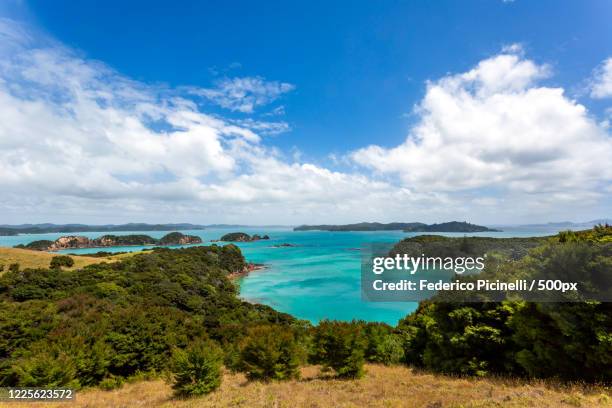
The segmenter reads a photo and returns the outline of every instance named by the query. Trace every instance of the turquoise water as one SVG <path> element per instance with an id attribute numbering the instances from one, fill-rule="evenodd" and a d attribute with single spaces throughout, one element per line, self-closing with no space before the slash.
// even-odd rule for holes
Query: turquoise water
<path id="1" fill-rule="evenodd" d="M 382 321 L 393 325 L 416 308 L 416 303 L 408 302 L 362 302 L 360 287 L 361 247 L 370 243 L 394 243 L 403 238 L 417 234 L 398 231 L 370 232 L 347 232 L 293 231 L 288 228 L 239 228 L 238 230 L 251 234 L 269 234 L 270 240 L 245 243 L 238 243 L 248 261 L 267 265 L 265 270 L 253 272 L 240 280 L 241 296 L 246 300 L 271 306 L 278 310 L 315 323 L 322 319 Z M 55 240 L 66 233 L 30 234 L 8 237 L 0 237 L 0 246 L 12 246 L 42 239 Z M 473 236 L 509 237 L 547 235 L 557 231 L 533 231 L 511 231 L 467 234 Z M 207 245 L 211 239 L 218 239 L 224 234 L 235 230 L 219 229 L 184 231 L 182 233 L 200 236 Z M 114 247 L 62 251 L 66 253 L 90 253 L 102 250 L 111 252 L 140 250 L 147 247 Z M 101 232 L 89 232 L 77 234 L 93 238 L 106 234 Z M 136 232 L 159 238 L 168 232 Z M 288 243 L 298 246 L 276 248 L 272 245 Z M 112 232 L 117 235 L 133 234 L 134 232 Z M 441 234 L 449 236 L 461 236 L 465 234 Z"/>

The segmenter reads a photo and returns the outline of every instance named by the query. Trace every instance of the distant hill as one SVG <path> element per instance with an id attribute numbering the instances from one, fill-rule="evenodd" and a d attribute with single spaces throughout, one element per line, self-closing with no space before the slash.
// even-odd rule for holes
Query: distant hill
<path id="1" fill-rule="evenodd" d="M 495 229 L 491 229 L 487 227 L 464 222 L 453 221 L 444 223 L 427 225 L 404 229 L 405 232 L 463 232 L 467 233 L 478 232 L 489 232 L 500 231 Z"/>
<path id="2" fill-rule="evenodd" d="M 428 225 L 428 224 L 418 222 L 404 223 L 397 222 L 389 223 L 365 222 L 353 224 L 339 225 L 304 225 L 294 228 L 294 231 L 308 231 L 312 230 L 335 231 L 391 231 L 395 230 L 409 232 L 474 232 L 497 231 L 483 226 L 476 225 L 465 222 L 460 222 L 454 221 L 445 223 Z"/>
<path id="3" fill-rule="evenodd" d="M 24 234 L 51 233 L 99 232 L 134 231 L 166 231 L 189 230 L 201 230 L 206 227 L 199 225 L 186 223 L 168 224 L 154 224 L 138 223 L 97 225 L 75 224 L 55 224 L 45 223 L 41 224 L 0 225 L 0 236 Z"/>
<path id="4" fill-rule="evenodd" d="M 576 230 L 589 229 L 597 225 L 612 225 L 612 219 L 608 218 L 604 218 L 581 222 L 572 222 L 568 221 L 533 224 L 509 225 L 494 225 L 505 230 L 513 230 L 518 231 L 522 230 L 535 231 L 540 230 L 544 231 L 559 230 Z"/>

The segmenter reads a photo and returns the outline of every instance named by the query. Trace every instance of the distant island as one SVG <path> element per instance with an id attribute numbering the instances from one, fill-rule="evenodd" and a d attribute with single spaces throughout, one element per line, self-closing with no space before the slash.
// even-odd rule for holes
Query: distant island
<path id="1" fill-rule="evenodd" d="M 261 236 L 257 234 L 251 235 L 241 232 L 234 232 L 223 235 L 220 239 L 220 241 L 229 242 L 249 242 L 261 240 L 268 240 L 270 239 L 268 235 Z"/>
<path id="2" fill-rule="evenodd" d="M 188 223 L 168 224 L 153 224 L 139 223 L 96 225 L 76 224 L 59 224 L 45 223 L 40 224 L 0 225 L 0 236 L 12 236 L 22 234 L 57 233 L 94 232 L 140 231 L 166 231 L 189 230 L 202 230 L 206 228 L 202 225 L 192 224 Z"/>
<path id="3" fill-rule="evenodd" d="M 488 228 L 488 227 L 473 224 L 466 222 L 462 222 L 453 221 L 439 224 L 424 225 L 417 227 L 410 227 L 403 230 L 405 232 L 459 232 L 459 233 L 463 232 L 467 233 L 478 232 L 497 232 L 501 230 Z"/>
<path id="4" fill-rule="evenodd" d="M 48 240 L 39 240 L 31 242 L 25 245 L 21 244 L 14 247 L 40 251 L 55 251 L 68 249 L 97 248 L 123 246 L 146 246 L 150 245 L 159 246 L 198 244 L 202 243 L 202 239 L 197 236 L 183 234 L 179 232 L 172 232 L 159 239 L 154 238 L 147 235 L 106 235 L 93 239 L 83 236 L 64 236 L 59 238 L 54 241 Z"/>
<path id="5" fill-rule="evenodd" d="M 465 222 L 452 221 L 438 224 L 427 224 L 418 222 L 404 223 L 397 222 L 389 223 L 365 222 L 353 224 L 339 225 L 303 225 L 294 228 L 294 231 L 309 231 L 313 230 L 332 231 L 392 231 L 417 232 L 491 232 L 500 231 L 494 229 Z"/>

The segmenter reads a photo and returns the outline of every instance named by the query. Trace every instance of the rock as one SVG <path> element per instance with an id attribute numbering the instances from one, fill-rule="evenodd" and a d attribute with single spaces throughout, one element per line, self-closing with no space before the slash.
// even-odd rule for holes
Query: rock
<path id="1" fill-rule="evenodd" d="M 49 248 L 49 250 L 54 251 L 66 249 L 88 248 L 92 246 L 92 243 L 90 239 L 84 236 L 63 236 L 54 241 L 52 245 Z"/>

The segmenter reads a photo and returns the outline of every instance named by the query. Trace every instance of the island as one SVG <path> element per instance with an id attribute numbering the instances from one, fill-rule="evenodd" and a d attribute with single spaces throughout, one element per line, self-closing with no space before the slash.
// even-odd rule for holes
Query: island
<path id="1" fill-rule="evenodd" d="M 494 232 L 498 230 L 465 222 L 452 221 L 450 222 L 429 225 L 421 222 L 412 222 L 408 223 L 396 222 L 388 223 L 368 222 L 340 225 L 303 225 L 294 228 L 294 231 L 310 231 L 314 230 L 329 231 L 393 231 L 416 232 Z"/>
<path id="2" fill-rule="evenodd" d="M 59 224 L 45 223 L 41 224 L 0 225 L 0 236 L 12 236 L 22 234 L 55 233 L 99 232 L 135 231 L 133 232 L 150 231 L 202 230 L 206 228 L 201 225 L 187 223 L 169 224 L 154 224 L 138 223 L 116 224 L 97 225 L 77 224 Z"/>
<path id="3" fill-rule="evenodd" d="M 219 241 L 230 242 L 250 242 L 262 240 L 268 240 L 270 239 L 268 235 L 261 236 L 257 234 L 251 236 L 243 232 L 232 232 L 222 236 Z"/>
<path id="4" fill-rule="evenodd" d="M 488 228 L 488 227 L 473 224 L 466 222 L 461 222 L 453 221 L 449 222 L 437 224 L 425 225 L 417 227 L 411 227 L 403 229 L 404 232 L 457 232 L 462 233 L 485 232 L 499 232 L 500 230 Z"/>
<path id="5" fill-rule="evenodd" d="M 159 239 L 154 238 L 147 235 L 136 234 L 132 235 L 106 235 L 93 239 L 83 236 L 62 236 L 54 241 L 46 240 L 40 240 L 31 242 L 27 244 L 22 244 L 14 246 L 18 248 L 42 251 L 56 251 L 68 249 L 96 248 L 126 246 L 168 246 L 198 244 L 203 243 L 200 237 L 192 235 L 186 235 L 179 232 L 172 232 Z"/>

